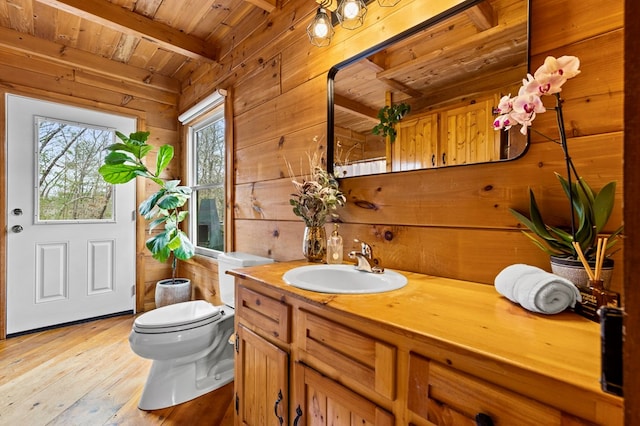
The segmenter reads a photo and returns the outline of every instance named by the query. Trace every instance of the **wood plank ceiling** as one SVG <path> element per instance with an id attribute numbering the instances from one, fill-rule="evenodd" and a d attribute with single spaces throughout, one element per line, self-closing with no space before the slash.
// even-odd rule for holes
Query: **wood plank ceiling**
<path id="1" fill-rule="evenodd" d="M 158 76 L 177 81 L 176 88 L 201 65 L 208 62 L 218 62 L 230 52 L 223 49 L 223 40 L 231 35 L 237 44 L 268 19 L 269 14 L 275 7 L 276 0 L 0 0 L 0 48 L 14 33 L 6 30 L 16 31 L 28 38 L 23 44 L 27 46 L 37 46 L 38 39 L 59 45 L 61 51 L 75 52 L 77 57 L 90 54 L 146 71 L 149 75 Z M 41 46 L 41 53 L 47 49 Z"/>

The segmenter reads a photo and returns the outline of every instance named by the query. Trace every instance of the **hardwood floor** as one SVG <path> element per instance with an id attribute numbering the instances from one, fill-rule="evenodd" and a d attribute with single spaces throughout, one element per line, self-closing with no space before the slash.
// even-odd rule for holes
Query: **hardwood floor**
<path id="1" fill-rule="evenodd" d="M 133 320 L 133 316 L 121 316 L 17 337 L 0 341 L 0 425 L 153 425 L 204 425 L 229 426 L 233 424 L 233 383 L 194 400 L 174 407 L 146 412 L 138 409 L 137 404 L 142 391 L 151 362 L 134 354 L 129 347 L 128 336 Z"/>

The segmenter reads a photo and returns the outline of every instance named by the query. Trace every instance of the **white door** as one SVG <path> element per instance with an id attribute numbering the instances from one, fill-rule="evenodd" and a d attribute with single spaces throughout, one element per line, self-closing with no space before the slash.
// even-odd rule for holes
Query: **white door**
<path id="1" fill-rule="evenodd" d="M 96 171 L 105 153 L 103 147 L 115 142 L 115 129 L 127 134 L 136 130 L 136 119 L 12 95 L 6 95 L 7 125 L 7 334 L 15 333 L 94 317 L 135 310 L 135 183 L 113 186 L 105 183 Z"/>

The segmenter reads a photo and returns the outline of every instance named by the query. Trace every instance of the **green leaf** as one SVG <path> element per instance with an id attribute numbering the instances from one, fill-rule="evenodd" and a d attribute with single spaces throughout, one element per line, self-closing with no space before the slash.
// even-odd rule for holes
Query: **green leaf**
<path id="1" fill-rule="evenodd" d="M 600 191 L 595 198 L 593 205 L 593 211 L 596 233 L 599 233 L 603 230 L 607 223 L 613 210 L 615 199 L 616 182 L 608 182 Z"/>
<path id="2" fill-rule="evenodd" d="M 195 249 L 193 245 L 186 234 L 182 231 L 178 231 L 178 237 L 180 241 L 180 245 L 174 250 L 174 254 L 178 259 L 183 260 L 187 260 L 194 256 L 195 252 Z"/>
<path id="3" fill-rule="evenodd" d="M 534 226 L 530 229 L 538 235 L 544 238 L 552 238 L 552 236 L 548 233 L 547 228 L 538 207 L 533 191 L 531 189 L 529 190 L 530 196 L 529 204 L 530 218 L 530 222 Z"/>
<path id="4" fill-rule="evenodd" d="M 176 189 L 174 188 L 178 188 L 179 183 L 180 185 L 180 180 L 168 180 L 170 181 L 166 181 L 164 185 L 167 190 L 172 191 Z"/>
<path id="5" fill-rule="evenodd" d="M 169 233 L 165 231 L 154 236 L 150 238 L 146 241 L 146 245 L 147 249 L 151 252 L 153 257 L 161 262 L 165 262 L 169 258 L 171 251 L 168 246 L 169 242 Z"/>
<path id="6" fill-rule="evenodd" d="M 121 184 L 129 182 L 137 176 L 136 172 L 137 168 L 128 165 L 120 164 L 105 164 L 100 167 L 98 171 L 105 181 L 112 184 Z"/>
<path id="7" fill-rule="evenodd" d="M 183 221 L 188 215 L 189 212 L 185 210 L 186 211 L 183 211 L 179 212 L 177 219 L 178 224 L 179 223 Z"/>
<path id="8" fill-rule="evenodd" d="M 138 209 L 141 215 L 146 217 L 158 203 L 159 200 L 164 196 L 166 191 L 163 188 L 147 198 L 146 200 L 141 203 Z"/>
<path id="9" fill-rule="evenodd" d="M 113 152 L 118 151 L 122 151 L 131 153 L 136 159 L 140 160 L 150 152 L 153 148 L 152 146 L 144 144 L 143 145 L 127 144 L 118 143 L 108 146 L 106 149 Z"/>
<path id="10" fill-rule="evenodd" d="M 156 165 L 156 171 L 155 176 L 159 176 L 164 169 L 168 166 L 174 155 L 174 148 L 170 145 L 167 144 L 160 147 L 157 158 Z"/>
<path id="11" fill-rule="evenodd" d="M 158 226 L 166 222 L 167 221 L 167 217 L 166 216 L 162 216 L 155 219 L 149 223 L 149 231 L 151 231 L 157 227 Z"/>
<path id="12" fill-rule="evenodd" d="M 125 153 L 117 151 L 110 152 L 105 158 L 105 164 L 112 164 L 110 165 L 118 164 L 122 164 L 136 160 L 132 156 Z"/>
<path id="13" fill-rule="evenodd" d="M 136 144 L 143 144 L 147 141 L 150 134 L 150 132 L 148 131 L 139 131 L 130 134 L 128 140 L 129 138 L 129 142 Z"/>
<path id="14" fill-rule="evenodd" d="M 183 206 L 187 201 L 189 197 L 179 194 L 166 194 L 162 199 L 158 201 L 157 205 L 161 208 L 167 210 L 178 208 Z"/>

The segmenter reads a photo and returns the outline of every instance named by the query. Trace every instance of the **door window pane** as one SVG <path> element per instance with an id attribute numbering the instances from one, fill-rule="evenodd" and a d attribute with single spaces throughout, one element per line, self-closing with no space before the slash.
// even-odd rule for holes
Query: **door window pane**
<path id="1" fill-rule="evenodd" d="M 37 222 L 63 221 L 69 222 L 90 221 L 113 221 L 113 185 L 106 183 L 98 172 L 106 154 L 105 148 L 114 142 L 114 131 L 109 129 L 62 121 L 48 118 L 36 117 L 37 171 L 38 193 L 36 198 L 37 208 Z"/>

